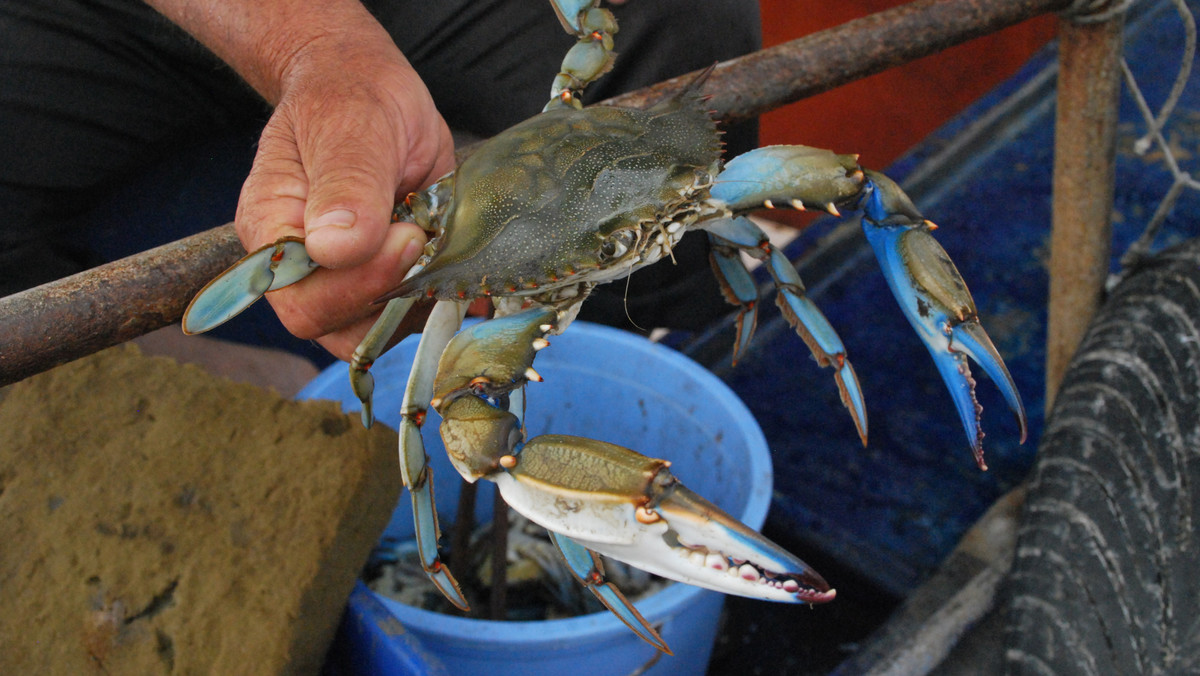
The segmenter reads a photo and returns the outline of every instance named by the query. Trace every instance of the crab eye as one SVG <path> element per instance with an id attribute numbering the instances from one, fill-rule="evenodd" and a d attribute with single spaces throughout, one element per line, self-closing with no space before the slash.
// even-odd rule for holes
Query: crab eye
<path id="1" fill-rule="evenodd" d="M 601 257 L 604 261 L 615 260 L 625 255 L 636 240 L 635 234 L 630 230 L 621 230 L 608 237 L 601 245 L 600 250 Z"/>

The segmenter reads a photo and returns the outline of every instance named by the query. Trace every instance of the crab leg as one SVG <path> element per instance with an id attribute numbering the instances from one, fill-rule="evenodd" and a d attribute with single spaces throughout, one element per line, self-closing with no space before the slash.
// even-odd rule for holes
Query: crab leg
<path id="1" fill-rule="evenodd" d="M 441 561 L 438 553 L 437 544 L 440 534 L 433 492 L 432 470 L 429 466 L 420 430 L 426 416 L 433 389 L 438 357 L 460 325 L 466 306 L 455 302 L 442 301 L 435 304 L 419 343 L 407 384 L 401 410 L 399 459 L 404 483 L 409 489 L 412 501 L 417 546 L 423 568 L 440 591 L 459 608 L 467 610 L 469 606 L 456 580 Z"/>
<path id="2" fill-rule="evenodd" d="M 580 94 L 587 85 L 611 69 L 615 57 L 613 36 L 617 31 L 617 23 L 610 11 L 598 7 L 599 0 L 552 0 L 552 4 L 564 29 L 578 38 L 578 42 L 568 52 L 563 60 L 559 74 L 554 78 L 549 101 L 543 110 L 547 110 L 565 105 L 581 108 Z"/>
<path id="3" fill-rule="evenodd" d="M 185 310 L 182 325 L 185 334 L 195 334 L 210 330 L 233 318 L 268 292 L 296 283 L 320 267 L 306 252 L 303 237 L 287 236 L 250 253 L 205 285 Z M 410 194 L 395 206 L 391 222 L 413 222 L 430 234 L 436 231 L 435 222 L 453 190 L 453 173 L 441 178 L 424 190 Z M 362 358 L 354 367 L 351 376 L 356 392 L 365 403 L 364 412 L 368 411 L 371 384 L 365 384 L 366 393 L 361 392 L 355 371 L 364 371 L 381 352 L 408 310 L 395 307 L 383 313 L 390 320 L 377 322 L 359 348 Z M 423 265 L 413 265 L 406 275 L 407 279 L 423 269 Z"/>
<path id="4" fill-rule="evenodd" d="M 370 427 L 373 423 L 373 412 L 372 395 L 374 388 L 374 379 L 369 370 L 373 363 L 386 349 L 389 341 L 416 301 L 416 297 L 402 297 L 388 300 L 382 312 L 355 350 L 349 363 L 349 379 L 353 390 L 362 404 L 360 415 L 364 427 Z M 408 279 L 422 270 L 424 266 L 419 263 L 413 265 L 405 275 L 404 279 Z"/>
<path id="5" fill-rule="evenodd" d="M 719 239 L 710 233 L 710 261 L 724 296 L 729 303 L 740 307 L 736 323 L 737 335 L 733 349 L 733 361 L 735 365 L 752 338 L 756 328 L 759 296 L 757 286 L 738 255 L 737 248 L 724 241 Z"/>
<path id="6" fill-rule="evenodd" d="M 851 414 L 863 444 L 867 444 L 867 417 L 862 391 L 841 339 L 820 310 L 805 293 L 805 288 L 795 268 L 779 250 L 770 244 L 765 233 L 747 218 L 739 216 L 732 219 L 720 219 L 704 222 L 699 226 L 708 232 L 713 242 L 712 259 L 727 300 L 744 308 L 738 318 L 739 337 L 734 349 L 735 360 L 752 335 L 757 291 L 752 279 L 737 255 L 739 250 L 764 262 L 773 277 L 777 290 L 776 303 L 790 324 L 807 345 L 820 366 L 833 366 L 842 401 Z M 743 318 L 750 311 L 749 330 Z"/>
<path id="7" fill-rule="evenodd" d="M 868 170 L 863 200 L 863 227 L 893 293 L 907 318 L 930 352 L 951 394 L 978 464 L 985 470 L 982 445 L 983 433 L 980 427 L 980 408 L 974 393 L 975 381 L 971 376 L 967 355 L 981 365 L 998 387 L 1017 419 L 1023 443 L 1026 436 L 1026 416 L 1017 388 L 1001 357 L 981 325 L 973 298 L 952 261 L 930 233 L 936 226 L 923 218 L 904 192 L 888 177 Z"/>
<path id="8" fill-rule="evenodd" d="M 183 316 L 182 329 L 188 335 L 202 333 L 217 327 L 241 313 L 266 293 L 292 284 L 306 277 L 318 267 L 307 254 L 301 237 L 284 237 L 249 254 L 206 284 L 190 303 Z"/>
<path id="9" fill-rule="evenodd" d="M 394 335 L 400 324 L 416 301 L 415 297 L 389 299 L 378 318 L 362 341 L 356 348 L 349 363 L 349 378 L 352 389 L 362 404 L 360 415 L 363 426 L 368 428 L 372 426 L 374 420 L 372 395 L 374 390 L 374 378 L 368 370 L 386 348 L 388 340 Z"/>
<path id="10" fill-rule="evenodd" d="M 577 580 L 593 593 L 602 604 L 644 640 L 666 654 L 673 654 L 660 635 L 605 575 L 601 559 L 596 553 L 565 536 L 549 531 L 552 540 Z"/>
<path id="11" fill-rule="evenodd" d="M 468 481 L 484 478 L 494 481 L 508 504 L 524 516 L 575 544 L 560 547 L 573 569 L 597 595 L 644 638 L 653 631 L 620 594 L 606 583 L 579 549 L 602 553 L 671 579 L 728 593 L 779 601 L 813 603 L 831 600 L 835 592 L 806 564 L 686 488 L 670 473 L 668 462 L 650 458 L 623 447 L 584 438 L 546 434 L 523 443 L 524 435 L 507 397 L 531 380 L 541 380 L 532 367 L 535 353 L 548 345 L 545 336 L 556 328 L 557 316 L 553 310 L 536 309 L 472 326 L 455 336 L 442 355 L 432 403 L 443 417 L 442 436 L 453 464 Z"/>

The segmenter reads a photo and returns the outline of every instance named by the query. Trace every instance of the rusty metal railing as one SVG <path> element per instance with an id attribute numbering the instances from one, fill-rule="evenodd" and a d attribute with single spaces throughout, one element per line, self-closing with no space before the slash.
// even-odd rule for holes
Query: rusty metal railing
<path id="1" fill-rule="evenodd" d="M 188 301 L 209 279 L 235 261 L 243 252 L 229 224 L 215 229 L 0 300 L 0 386 L 7 384 L 178 321 Z M 705 88 L 718 115 L 727 120 L 746 118 L 1047 13 L 1060 11 L 1071 5 L 1071 0 L 920 0 L 718 65 Z M 609 102 L 633 106 L 644 105 L 691 78 L 685 76 L 615 98 Z"/>

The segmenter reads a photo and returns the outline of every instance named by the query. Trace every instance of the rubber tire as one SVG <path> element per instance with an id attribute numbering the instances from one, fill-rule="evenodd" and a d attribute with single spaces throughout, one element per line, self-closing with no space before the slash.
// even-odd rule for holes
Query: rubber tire
<path id="1" fill-rule="evenodd" d="M 1200 238 L 1161 253 L 1118 286 L 1099 313 L 1064 378 L 1042 440 L 1025 509 L 1013 571 L 1004 597 L 1009 609 L 1004 660 L 1008 672 L 1019 674 L 1083 674 L 1200 673 L 1200 364 Z"/>

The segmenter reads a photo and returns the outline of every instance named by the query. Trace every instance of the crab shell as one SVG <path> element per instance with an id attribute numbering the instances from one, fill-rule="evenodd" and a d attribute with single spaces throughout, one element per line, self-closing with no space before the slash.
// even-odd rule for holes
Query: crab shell
<path id="1" fill-rule="evenodd" d="M 444 299 L 460 299 L 494 295 L 531 295 L 583 282 L 600 283 L 622 277 L 659 259 L 707 209 L 708 188 L 720 170 L 721 136 L 700 98 L 690 91 L 645 110 L 608 107 L 562 108 L 545 112 L 492 138 L 465 160 L 454 174 L 447 176 L 427 191 L 430 225 L 435 235 L 421 261 L 423 268 L 385 298 L 422 295 Z M 450 199 L 438 206 L 436 196 L 450 192 Z"/>

